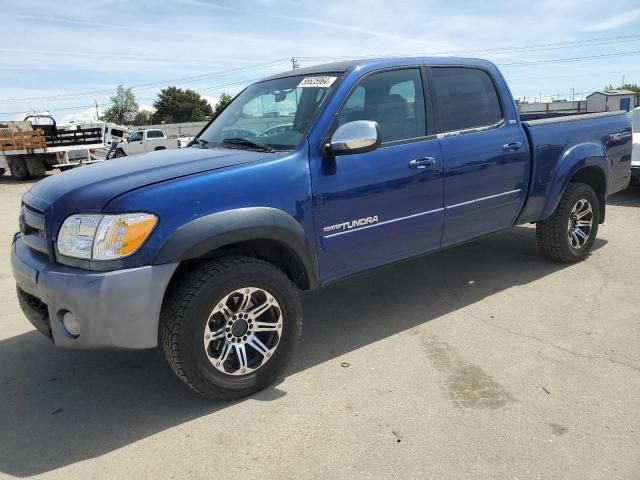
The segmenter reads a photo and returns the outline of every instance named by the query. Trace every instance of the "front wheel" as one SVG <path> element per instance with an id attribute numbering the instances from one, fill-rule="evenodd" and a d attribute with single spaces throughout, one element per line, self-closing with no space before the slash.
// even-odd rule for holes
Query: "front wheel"
<path id="1" fill-rule="evenodd" d="M 589 185 L 581 183 L 570 183 L 553 215 L 546 220 L 536 224 L 536 234 L 538 246 L 543 254 L 553 260 L 568 263 L 576 262 L 584 259 L 591 250 L 596 238 L 599 222 L 599 203 L 596 193 Z"/>
<path id="2" fill-rule="evenodd" d="M 265 388 L 282 375 L 300 335 L 302 317 L 300 301 L 296 287 L 278 268 L 264 261 L 245 257 L 228 257 L 208 262 L 187 275 L 173 287 L 163 304 L 160 328 L 160 340 L 166 357 L 175 373 L 195 391 L 209 398 L 228 400 L 244 397 Z"/>
<path id="3" fill-rule="evenodd" d="M 123 149 L 117 149 L 114 153 L 114 158 L 121 158 L 127 156 Z"/>

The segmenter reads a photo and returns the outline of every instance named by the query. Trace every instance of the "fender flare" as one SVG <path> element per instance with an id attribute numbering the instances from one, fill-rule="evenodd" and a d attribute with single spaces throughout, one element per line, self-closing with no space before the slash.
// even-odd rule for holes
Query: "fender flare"
<path id="1" fill-rule="evenodd" d="M 564 153 L 559 161 L 553 174 L 553 183 L 547 196 L 547 200 L 540 218 L 545 219 L 552 215 L 559 203 L 561 198 L 571 179 L 577 172 L 586 167 L 597 167 L 601 172 L 605 182 L 605 186 L 604 197 L 606 198 L 609 185 L 608 168 L 609 162 L 602 145 L 594 143 L 582 143 L 569 149 Z"/>
<path id="2" fill-rule="evenodd" d="M 314 249 L 310 246 L 303 228 L 292 216 L 279 209 L 268 207 L 248 207 L 219 212 L 201 217 L 184 224 L 173 232 L 158 251 L 153 263 L 158 264 L 177 262 L 197 258 L 224 246 L 249 240 L 274 240 L 289 248 L 299 259 L 305 271 L 311 289 L 319 287 L 319 271 Z"/>

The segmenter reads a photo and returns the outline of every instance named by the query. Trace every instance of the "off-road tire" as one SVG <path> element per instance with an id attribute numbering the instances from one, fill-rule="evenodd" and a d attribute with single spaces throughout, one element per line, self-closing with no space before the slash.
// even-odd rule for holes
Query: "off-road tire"
<path id="1" fill-rule="evenodd" d="M 175 374 L 195 391 L 208 398 L 219 400 L 232 400 L 250 395 L 270 385 L 282 376 L 301 334 L 302 312 L 297 288 L 283 272 L 268 262 L 248 257 L 225 257 L 208 261 L 170 285 L 161 310 L 159 338 L 165 355 Z M 212 310 L 220 300 L 234 290 L 249 286 L 265 289 L 275 298 L 282 310 L 282 335 L 277 347 L 269 361 L 256 370 L 246 375 L 234 376 L 223 373 L 213 367 L 205 351 L 203 344 L 204 329 Z"/>
<path id="2" fill-rule="evenodd" d="M 592 187 L 583 183 L 572 182 L 567 187 L 554 213 L 547 219 L 536 224 L 536 235 L 538 247 L 543 255 L 552 260 L 567 263 L 571 263 L 583 260 L 589 253 L 596 239 L 600 217 L 598 197 Z M 578 249 L 573 248 L 570 243 L 568 237 L 570 215 L 574 206 L 581 199 L 588 200 L 593 210 L 593 221 L 589 237 L 585 245 Z"/>
<path id="3" fill-rule="evenodd" d="M 9 160 L 9 169 L 12 176 L 14 178 L 17 180 L 27 180 L 32 177 L 27 167 L 27 165 L 24 156 L 15 156 Z"/>

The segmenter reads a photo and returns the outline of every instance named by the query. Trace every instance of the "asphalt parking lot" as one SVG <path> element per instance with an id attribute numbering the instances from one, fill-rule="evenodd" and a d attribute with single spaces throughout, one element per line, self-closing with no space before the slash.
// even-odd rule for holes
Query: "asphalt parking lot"
<path id="1" fill-rule="evenodd" d="M 18 183 L 5 174 L 0 183 L 0 478 L 41 476 L 47 478 L 263 478 L 331 479 L 378 478 L 640 479 L 640 187 L 613 196 L 593 254 L 583 263 L 568 266 L 549 262 L 538 256 L 533 227 L 519 227 L 474 243 L 368 273 L 304 296 L 303 340 L 287 376 L 281 383 L 248 399 L 233 403 L 213 403 L 199 398 L 174 377 L 160 352 L 67 351 L 58 349 L 31 327 L 18 308 L 9 261 L 11 236 L 16 229 L 20 196 L 32 183 Z"/>

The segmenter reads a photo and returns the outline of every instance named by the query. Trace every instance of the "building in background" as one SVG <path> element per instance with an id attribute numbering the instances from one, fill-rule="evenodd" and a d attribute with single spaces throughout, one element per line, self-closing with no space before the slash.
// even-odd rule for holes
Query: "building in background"
<path id="1" fill-rule="evenodd" d="M 603 91 L 597 91 L 592 93 L 586 97 L 587 101 L 587 112 L 599 112 L 623 110 L 628 112 L 636 106 L 637 100 L 634 92 L 629 90 L 607 90 Z"/>

